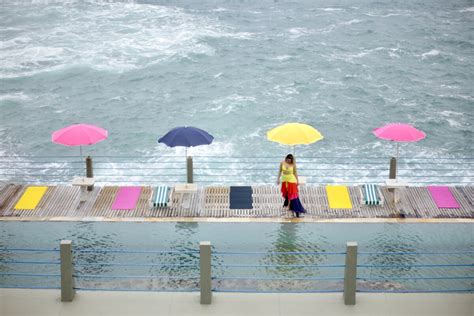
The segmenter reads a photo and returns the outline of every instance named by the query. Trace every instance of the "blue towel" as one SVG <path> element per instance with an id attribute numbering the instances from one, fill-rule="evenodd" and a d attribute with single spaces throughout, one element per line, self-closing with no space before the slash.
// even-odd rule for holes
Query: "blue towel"
<path id="1" fill-rule="evenodd" d="M 249 186 L 231 186 L 230 189 L 230 209 L 251 209 L 253 208 L 252 204 L 253 200 L 252 195 L 252 188 Z"/>

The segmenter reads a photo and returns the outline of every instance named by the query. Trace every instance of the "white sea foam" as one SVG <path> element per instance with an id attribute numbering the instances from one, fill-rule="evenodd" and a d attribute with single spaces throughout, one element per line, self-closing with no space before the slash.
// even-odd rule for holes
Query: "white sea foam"
<path id="1" fill-rule="evenodd" d="M 94 5 L 85 8 L 56 6 L 28 13 L 31 18 L 44 18 L 48 13 L 59 17 L 50 19 L 48 23 L 44 23 L 42 31 L 38 32 L 36 28 L 25 25 L 20 34 L 1 43 L 0 58 L 1 68 L 0 73 L 2 77 L 17 77 L 31 75 L 42 72 L 56 70 L 66 67 L 83 66 L 106 71 L 122 72 L 144 67 L 174 58 L 189 58 L 195 55 L 213 55 L 215 51 L 214 47 L 207 43 L 206 38 L 231 38 L 243 40 L 251 39 L 254 34 L 247 32 L 239 32 L 211 17 L 190 14 L 183 9 L 174 7 L 127 3 L 113 3 L 100 6 Z M 40 46 L 39 43 L 47 43 L 49 46 Z"/>
<path id="2" fill-rule="evenodd" d="M 362 58 L 371 54 L 375 52 L 383 51 L 387 51 L 390 57 L 399 57 L 398 53 L 398 48 L 376 47 L 377 48 L 372 48 L 364 49 L 358 52 L 348 53 L 343 53 L 335 54 L 335 53 L 328 55 L 324 55 L 324 57 L 331 61 L 340 60 L 349 61 L 349 62 L 353 60 L 354 59 Z"/>
<path id="3" fill-rule="evenodd" d="M 214 79 L 215 77 L 216 79 L 221 77 L 223 74 L 222 72 L 219 73 L 214 75 Z"/>
<path id="4" fill-rule="evenodd" d="M 227 114 L 238 111 L 238 110 L 246 107 L 250 103 L 255 103 L 256 99 L 254 96 L 247 96 L 236 94 L 232 94 L 225 97 L 216 99 L 211 102 L 212 105 L 207 107 L 203 112 L 218 112 L 222 114 Z"/>
<path id="5" fill-rule="evenodd" d="M 463 114 L 458 112 L 447 110 L 439 112 L 439 114 L 446 117 L 457 116 L 463 116 Z"/>
<path id="6" fill-rule="evenodd" d="M 444 111 L 439 112 L 438 111 L 439 115 L 444 116 L 446 121 L 448 122 L 449 126 L 455 127 L 459 127 L 463 125 L 462 124 L 459 120 L 463 118 L 464 115 L 461 113 L 453 111 L 446 110 Z"/>
<path id="7" fill-rule="evenodd" d="M 313 31 L 307 28 L 303 27 L 296 27 L 288 29 L 289 34 L 290 32 L 290 37 L 294 39 L 296 39 L 300 37 L 305 35 L 312 34 L 313 32 Z"/>
<path id="8" fill-rule="evenodd" d="M 441 84 L 440 87 L 450 89 L 459 89 L 459 86 L 457 85 L 451 85 Z"/>
<path id="9" fill-rule="evenodd" d="M 271 59 L 280 61 L 284 61 L 292 58 L 294 56 L 288 55 L 280 55 L 272 58 Z"/>
<path id="10" fill-rule="evenodd" d="M 474 7 L 467 7 L 465 8 L 458 11 L 460 12 L 464 12 L 462 13 L 467 12 L 474 12 Z"/>
<path id="11" fill-rule="evenodd" d="M 436 56 L 438 56 L 442 53 L 438 50 L 434 49 L 432 50 L 431 50 L 422 54 L 421 55 L 422 59 L 427 59 L 425 58 Z"/>
<path id="12" fill-rule="evenodd" d="M 273 87 L 273 91 L 274 90 L 281 94 L 288 95 L 299 94 L 299 92 L 297 88 L 293 82 L 292 84 L 284 85 L 277 85 Z"/>
<path id="13" fill-rule="evenodd" d="M 340 8 L 319 8 L 317 9 L 323 11 L 327 12 L 338 11 L 342 11 L 342 9 Z"/>
<path id="14" fill-rule="evenodd" d="M 345 21 L 338 24 L 341 25 L 349 25 L 356 24 L 364 22 L 364 20 L 356 19 L 351 19 L 353 20 Z"/>
<path id="15" fill-rule="evenodd" d="M 373 17 L 385 17 L 383 18 L 388 17 L 396 16 L 400 16 L 403 14 L 397 13 L 380 14 L 372 13 L 365 13 L 365 15 Z"/>
<path id="16" fill-rule="evenodd" d="M 458 127 L 462 126 L 462 124 L 456 120 L 455 119 L 451 119 L 447 118 L 446 120 L 451 127 Z"/>
<path id="17" fill-rule="evenodd" d="M 323 84 L 328 85 L 336 85 L 341 86 L 345 85 L 343 83 L 339 81 L 335 81 L 327 80 L 323 78 L 318 78 L 314 81 L 316 81 Z"/>
<path id="18" fill-rule="evenodd" d="M 219 8 L 213 9 L 210 11 L 217 12 L 223 12 L 228 11 L 228 9 L 220 7 Z"/>
<path id="19" fill-rule="evenodd" d="M 19 93 L 9 93 L 0 95 L 0 102 L 7 101 L 13 101 L 17 102 L 22 101 L 26 101 L 30 100 L 30 97 L 22 92 L 17 92 Z"/>
<path id="20" fill-rule="evenodd" d="M 441 98 L 446 98 L 461 99 L 469 101 L 474 101 L 474 96 L 469 95 L 455 94 L 443 95 L 445 94 L 441 94 L 437 96 Z"/>

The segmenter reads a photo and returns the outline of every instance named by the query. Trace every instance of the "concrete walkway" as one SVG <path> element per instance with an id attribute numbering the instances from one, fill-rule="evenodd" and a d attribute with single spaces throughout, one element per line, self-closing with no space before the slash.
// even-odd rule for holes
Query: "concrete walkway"
<path id="1" fill-rule="evenodd" d="M 190 316 L 208 315 L 225 316 L 229 315 L 262 316 L 270 315 L 283 316 L 316 315 L 330 316 L 335 315 L 393 316 L 397 315 L 464 316 L 474 316 L 474 294 L 358 294 L 356 306 L 345 306 L 342 301 L 342 294 L 251 294 L 229 293 L 214 293 L 212 305 L 199 305 L 199 293 L 117 292 L 95 292 L 82 291 L 77 293 L 73 303 L 61 303 L 59 299 L 59 290 L 0 289 L 0 315 L 5 316 L 27 315 L 44 316 L 68 315 L 93 316 L 124 315 L 143 316 L 150 315 L 159 316 L 163 315 Z"/>

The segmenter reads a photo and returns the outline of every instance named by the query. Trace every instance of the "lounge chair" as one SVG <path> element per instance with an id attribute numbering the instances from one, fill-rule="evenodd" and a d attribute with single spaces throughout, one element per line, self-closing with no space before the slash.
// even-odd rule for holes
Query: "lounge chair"
<path id="1" fill-rule="evenodd" d="M 432 199 L 437 206 L 438 208 L 442 208 L 459 209 L 460 207 L 459 203 L 458 202 L 450 190 L 449 187 L 445 186 L 428 186 L 428 190 L 430 193 Z"/>
<path id="2" fill-rule="evenodd" d="M 163 207 L 167 207 L 171 206 L 172 198 L 172 191 L 174 191 L 170 187 L 165 185 L 161 185 L 156 187 L 153 193 L 151 203 L 153 208 Z"/>
<path id="3" fill-rule="evenodd" d="M 141 187 L 120 187 L 117 193 L 114 201 L 112 205 L 112 210 L 132 210 L 136 208 L 139 198 L 141 194 Z"/>
<path id="4" fill-rule="evenodd" d="M 361 191 L 361 197 L 362 195 L 361 203 L 367 205 L 383 205 L 384 203 L 384 198 L 378 186 L 374 184 L 365 184 L 359 187 Z"/>
<path id="5" fill-rule="evenodd" d="M 29 186 L 25 191 L 16 204 L 14 208 L 16 210 L 34 210 L 40 202 L 46 192 L 48 188 L 47 186 Z"/>
<path id="6" fill-rule="evenodd" d="M 347 186 L 335 185 L 333 186 L 325 186 L 326 190 L 328 202 L 331 209 L 352 209 L 352 205 L 349 193 Z"/>

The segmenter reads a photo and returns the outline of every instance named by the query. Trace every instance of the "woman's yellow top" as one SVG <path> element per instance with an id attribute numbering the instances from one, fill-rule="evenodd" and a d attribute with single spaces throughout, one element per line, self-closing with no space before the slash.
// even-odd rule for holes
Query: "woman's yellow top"
<path id="1" fill-rule="evenodd" d="M 282 173 L 281 180 L 282 182 L 297 183 L 297 181 L 296 177 L 294 173 L 294 167 L 292 166 L 288 167 L 283 162 L 281 165 L 281 169 Z"/>

